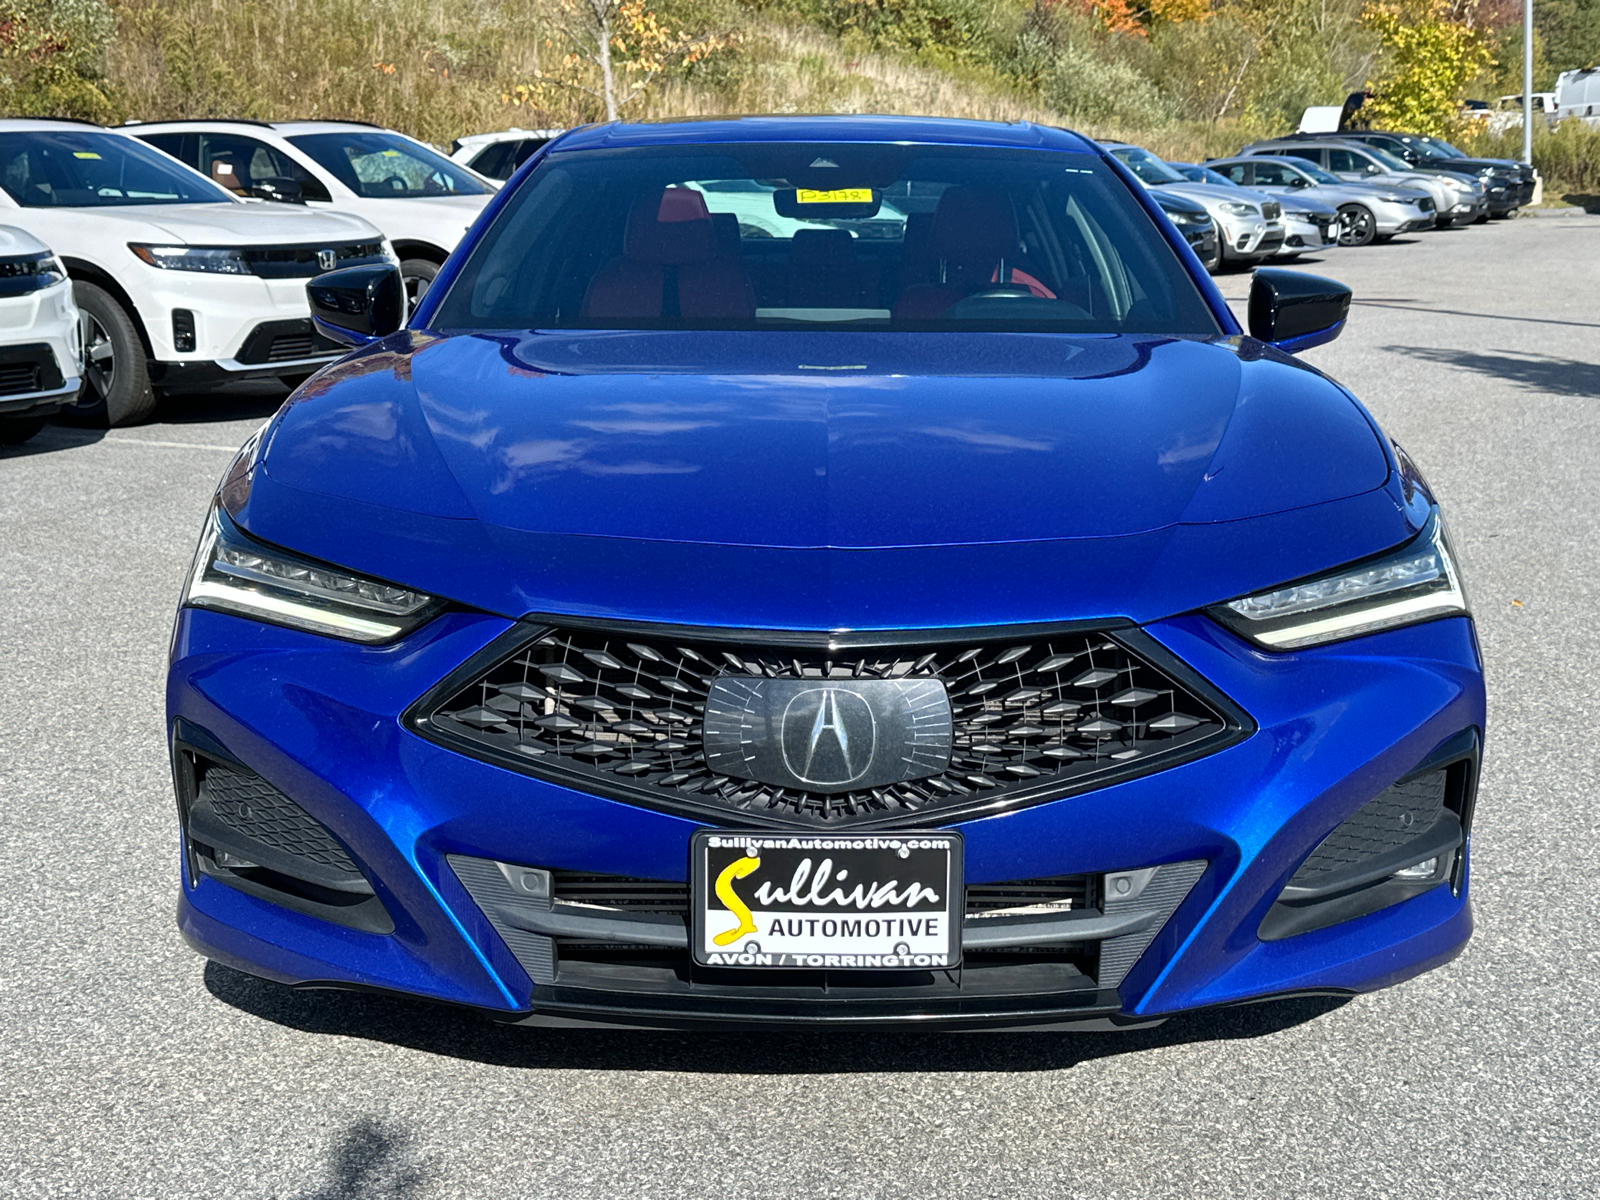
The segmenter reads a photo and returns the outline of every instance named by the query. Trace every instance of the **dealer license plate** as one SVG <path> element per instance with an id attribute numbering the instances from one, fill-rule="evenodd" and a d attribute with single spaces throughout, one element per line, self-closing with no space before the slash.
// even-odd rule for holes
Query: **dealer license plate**
<path id="1" fill-rule="evenodd" d="M 701 966 L 869 970 L 946 968 L 958 965 L 964 898 L 961 836 L 950 832 L 802 835 L 701 831 L 692 840 L 693 957 Z"/>

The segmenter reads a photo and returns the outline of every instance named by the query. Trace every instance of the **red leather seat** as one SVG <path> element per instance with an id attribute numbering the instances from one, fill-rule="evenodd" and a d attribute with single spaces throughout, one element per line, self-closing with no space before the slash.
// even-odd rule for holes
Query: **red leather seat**
<path id="1" fill-rule="evenodd" d="M 718 254 L 716 231 L 702 194 L 690 188 L 668 187 L 639 198 L 630 209 L 622 253 L 598 271 L 587 289 L 582 311 L 586 319 L 627 321 L 679 317 L 691 320 L 747 320 L 753 318 L 755 305 L 750 283 L 737 259 Z"/>

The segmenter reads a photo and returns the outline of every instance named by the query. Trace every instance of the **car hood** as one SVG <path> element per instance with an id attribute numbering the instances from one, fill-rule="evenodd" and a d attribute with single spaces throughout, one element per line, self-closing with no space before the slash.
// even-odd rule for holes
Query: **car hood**
<path id="1" fill-rule="evenodd" d="M 1277 197 L 1250 189 L 1184 181 L 1180 183 L 1166 183 L 1159 185 L 1163 189 L 1198 200 L 1208 205 L 1231 201 L 1241 201 L 1258 205 L 1270 200 L 1276 201 Z"/>
<path id="2" fill-rule="evenodd" d="M 514 616 L 529 611 L 629 612 L 643 619 L 708 619 L 691 601 L 716 582 L 747 597 L 731 621 L 754 623 L 752 588 L 772 624 L 808 627 L 975 619 L 960 597 L 999 587 L 1006 597 L 995 621 L 1091 614 L 1176 611 L 1396 545 L 1408 531 L 1389 489 L 1390 458 L 1364 411 L 1325 377 L 1252 340 L 930 334 L 620 333 L 437 336 L 407 332 L 331 366 L 292 397 L 266 435 L 241 523 L 262 539 Z M 914 570 L 927 584 L 843 603 L 845 579 Z M 1124 593 L 1132 560 L 1182 588 L 1159 587 L 1142 605 Z M 1025 571 L 1028 588 L 1005 590 L 1006 571 Z M 642 611 L 632 601 L 653 587 L 660 602 Z M 1241 538 L 1266 554 L 1226 549 Z"/>
<path id="3" fill-rule="evenodd" d="M 378 236 L 377 230 L 361 217 L 266 202 L 140 205 L 73 210 L 106 232 L 104 240 L 116 240 L 110 230 L 120 228 L 126 236 L 141 239 L 156 238 L 178 244 L 213 245 L 248 245 L 294 243 Z"/>

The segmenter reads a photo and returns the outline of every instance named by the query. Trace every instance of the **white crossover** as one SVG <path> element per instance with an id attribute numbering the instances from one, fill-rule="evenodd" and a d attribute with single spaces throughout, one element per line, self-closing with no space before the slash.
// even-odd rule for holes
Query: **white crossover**
<path id="1" fill-rule="evenodd" d="M 342 351 L 313 332 L 305 290 L 306 279 L 337 267 L 396 260 L 380 232 L 358 216 L 241 200 L 170 157 L 121 132 L 77 122 L 0 119 L 0 223 L 23 228 L 57 252 L 71 279 L 82 316 L 85 400 L 108 425 L 132 423 L 149 415 L 158 389 L 204 386 L 245 377 L 304 378 Z"/>
<path id="2" fill-rule="evenodd" d="M 134 135 L 175 157 L 236 194 L 359 215 L 385 234 L 396 250 L 410 303 L 421 297 L 452 250 L 492 196 L 496 185 L 470 168 L 401 133 L 357 122 L 195 120 L 141 124 L 129 128 Z"/>
<path id="3" fill-rule="evenodd" d="M 453 161 L 466 165 L 482 176 L 504 182 L 537 151 L 565 131 L 560 129 L 513 129 L 465 136 L 453 142 L 451 157 Z"/>
<path id="4" fill-rule="evenodd" d="M 82 348 L 78 311 L 65 267 L 49 247 L 24 230 L 0 225 L 0 445 L 22 442 L 42 429 L 47 418 L 64 406 L 77 403 L 82 367 Z"/>

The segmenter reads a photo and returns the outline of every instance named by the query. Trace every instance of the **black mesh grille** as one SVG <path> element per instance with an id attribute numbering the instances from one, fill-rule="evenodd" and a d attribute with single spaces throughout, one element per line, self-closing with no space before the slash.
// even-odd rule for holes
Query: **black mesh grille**
<path id="1" fill-rule="evenodd" d="M 967 885 L 965 895 L 965 910 L 969 917 L 1024 915 L 1030 912 L 1059 912 L 1080 911 L 1091 906 L 1091 876 L 1075 875 L 991 884 Z"/>
<path id="2" fill-rule="evenodd" d="M 312 332 L 278 335 L 272 339 L 266 360 L 272 362 L 289 361 L 309 357 L 318 352 Z"/>
<path id="3" fill-rule="evenodd" d="M 1443 812 L 1446 793 L 1447 770 L 1441 770 L 1395 784 L 1360 809 L 1325 838 L 1291 878 L 1290 886 L 1314 886 L 1326 875 L 1383 855 L 1412 841 L 1431 828 Z"/>
<path id="4" fill-rule="evenodd" d="M 556 870 L 552 872 L 552 897 L 558 901 L 626 910 L 641 913 L 667 913 L 686 914 L 688 910 L 688 884 L 633 877 Z"/>
<path id="5" fill-rule="evenodd" d="M 221 821 L 251 838 L 281 851 L 353 875 L 359 875 L 359 871 L 349 857 L 323 826 L 292 800 L 254 773 L 214 764 L 206 770 L 201 791 Z"/>
<path id="6" fill-rule="evenodd" d="M 856 650 L 660 638 L 603 630 L 552 628 L 437 704 L 420 727 L 457 748 L 578 788 L 706 814 L 748 814 L 751 818 L 792 824 L 836 825 L 921 819 L 924 814 L 1040 800 L 1147 771 L 1220 747 L 1237 731 L 1215 708 L 1104 632 L 1057 633 L 1017 640 L 906 645 Z M 935 775 L 866 789 L 822 794 L 718 774 L 707 767 L 701 739 L 706 698 L 713 682 L 722 675 L 812 679 L 929 679 L 941 681 L 949 694 L 952 737 L 949 763 Z"/>

